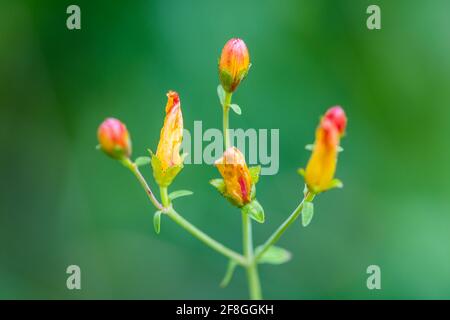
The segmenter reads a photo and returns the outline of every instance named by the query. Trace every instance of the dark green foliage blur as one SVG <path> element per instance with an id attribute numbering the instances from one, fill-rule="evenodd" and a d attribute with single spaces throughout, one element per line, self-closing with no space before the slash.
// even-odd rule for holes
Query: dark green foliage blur
<path id="1" fill-rule="evenodd" d="M 205 1 L 3 1 L 0 5 L 0 129 L 1 156 L 0 183 L 0 298 L 61 298 L 240 299 L 248 296 L 244 272 L 239 268 L 228 289 L 218 287 L 228 262 L 163 216 L 160 236 L 153 233 L 153 209 L 136 180 L 127 170 L 95 149 L 97 125 L 110 115 L 125 121 L 133 139 L 133 157 L 147 155 L 147 148 L 156 149 L 164 115 L 165 93 L 172 88 L 180 93 L 186 128 L 192 130 L 194 120 L 203 120 L 203 128 L 221 128 L 221 111 L 216 93 L 218 81 L 217 61 L 222 47 L 230 37 L 243 37 L 250 51 L 252 68 L 233 98 L 242 107 L 242 116 L 231 114 L 231 128 L 280 128 L 280 167 L 278 175 L 260 177 L 257 197 L 266 210 L 266 224 L 254 226 L 255 244 L 262 243 L 302 199 L 303 181 L 295 170 L 305 165 L 310 153 L 303 146 L 312 142 L 319 117 L 331 105 L 342 104 L 350 119 L 336 175 L 346 187 L 317 196 L 314 219 L 306 229 L 297 221 L 278 243 L 293 253 L 293 260 L 281 266 L 264 265 L 259 267 L 265 299 L 450 298 L 450 2 L 446 0 L 420 1 L 397 0 L 289 1 Z M 208 165 L 187 165 L 170 189 L 191 189 L 195 195 L 177 200 L 176 207 L 180 213 L 206 232 L 236 250 L 241 251 L 241 221 L 239 213 L 208 184 L 209 179 L 218 177 L 218 171 Z M 70 32 L 66 27 L 66 6 L 75 3 L 81 7 L 82 30 Z M 366 26 L 368 4 L 379 4 L 382 11 L 382 31 L 369 31 Z M 72 264 L 81 266 L 82 291 L 66 289 L 66 267 Z M 382 290 L 368 291 L 366 268 L 373 264 L 381 266 Z M 154 188 L 150 167 L 142 169 Z"/>

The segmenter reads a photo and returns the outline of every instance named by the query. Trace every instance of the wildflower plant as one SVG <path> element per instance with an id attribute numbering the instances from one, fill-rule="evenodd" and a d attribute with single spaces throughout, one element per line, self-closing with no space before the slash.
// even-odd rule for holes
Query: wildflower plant
<path id="1" fill-rule="evenodd" d="M 156 233 L 160 234 L 162 217 L 169 218 L 212 249 L 229 259 L 227 270 L 221 286 L 225 287 L 231 280 L 236 267 L 240 266 L 246 269 L 250 299 L 262 299 L 261 285 L 258 273 L 258 265 L 263 263 L 280 264 L 287 262 L 291 256 L 287 250 L 274 246 L 292 223 L 301 215 L 303 226 L 307 226 L 312 219 L 314 210 L 313 201 L 318 194 L 334 188 L 340 188 L 344 185 L 335 177 L 338 154 L 341 150 L 340 141 L 344 135 L 347 123 L 345 112 L 338 106 L 330 108 L 321 119 L 316 130 L 314 144 L 306 146 L 312 153 L 305 169 L 299 169 L 298 173 L 305 179 L 304 196 L 296 208 L 262 245 L 254 247 L 252 233 L 252 222 L 265 223 L 265 211 L 256 198 L 256 185 L 259 180 L 260 166 L 248 167 L 241 151 L 231 144 L 229 133 L 229 109 L 240 115 L 242 110 L 238 105 L 232 103 L 232 96 L 247 75 L 251 66 L 249 53 L 246 44 L 240 39 L 235 38 L 228 41 L 223 48 L 218 67 L 220 83 L 217 91 L 223 111 L 223 123 L 224 149 L 223 156 L 215 161 L 215 165 L 221 177 L 212 179 L 209 183 L 242 214 L 243 254 L 236 252 L 211 237 L 192 224 L 176 211 L 173 200 L 183 196 L 191 195 L 192 191 L 184 190 L 168 192 L 170 185 L 183 168 L 184 154 L 179 154 L 183 136 L 183 121 L 180 96 L 174 90 L 167 93 L 166 115 L 160 134 L 160 139 L 155 153 L 149 150 L 150 155 L 131 160 L 131 140 L 127 129 L 123 123 L 113 118 L 106 119 L 98 128 L 99 148 L 112 158 L 119 161 L 135 175 L 156 210 L 154 214 L 154 228 Z M 156 196 L 139 170 L 143 166 L 151 166 L 155 181 L 159 188 L 160 198 Z"/>

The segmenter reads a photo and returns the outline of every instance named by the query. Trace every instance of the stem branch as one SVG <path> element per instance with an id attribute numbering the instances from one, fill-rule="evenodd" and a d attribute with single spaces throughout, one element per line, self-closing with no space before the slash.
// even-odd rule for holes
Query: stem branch
<path id="1" fill-rule="evenodd" d="M 169 207 L 166 212 L 167 216 L 168 216 L 175 222 L 195 237 L 211 248 L 222 254 L 227 257 L 235 261 L 240 265 L 245 267 L 247 265 L 247 261 L 243 256 L 228 248 L 219 242 L 215 240 L 200 230 L 185 219 L 180 215 L 171 207 Z"/>
<path id="2" fill-rule="evenodd" d="M 163 205 L 161 205 L 154 195 L 152 191 L 148 185 L 145 179 L 139 170 L 137 165 L 130 160 L 129 158 L 124 158 L 126 159 L 121 160 L 122 164 L 130 170 L 136 177 L 145 191 L 149 198 L 152 203 L 157 209 L 162 211 L 164 209 Z"/>
<path id="3" fill-rule="evenodd" d="M 162 204 L 158 201 L 151 190 L 142 174 L 140 172 L 137 165 L 127 158 L 121 161 L 123 165 L 130 169 L 136 177 L 145 191 L 153 205 L 194 236 L 208 246 L 227 257 L 235 261 L 240 265 L 245 267 L 247 265 L 247 261 L 244 257 L 215 240 L 200 230 L 177 213 L 170 204 L 167 187 L 161 187 L 160 190 Z"/>
<path id="4" fill-rule="evenodd" d="M 307 192 L 304 198 L 294 211 L 291 214 L 278 228 L 268 239 L 262 246 L 262 248 L 254 258 L 255 261 L 257 262 L 261 257 L 271 246 L 275 244 L 287 229 L 296 219 L 300 214 L 302 210 L 305 201 L 313 201 L 315 194 L 311 193 L 312 192 Z"/>

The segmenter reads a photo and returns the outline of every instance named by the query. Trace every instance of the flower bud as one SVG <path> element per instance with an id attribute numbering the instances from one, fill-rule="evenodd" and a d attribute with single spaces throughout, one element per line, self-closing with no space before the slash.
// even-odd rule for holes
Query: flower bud
<path id="1" fill-rule="evenodd" d="M 168 100 L 165 108 L 166 114 L 165 121 L 160 133 L 160 138 L 157 149 L 156 154 L 152 156 L 152 163 L 154 176 L 157 182 L 161 186 L 168 186 L 183 167 L 183 159 L 179 154 L 183 136 L 183 120 L 180 103 L 179 95 L 174 91 L 169 91 L 167 94 Z"/>
<path id="2" fill-rule="evenodd" d="M 226 43 L 222 51 L 219 63 L 219 76 L 221 84 L 224 90 L 230 93 L 235 91 L 240 82 L 244 79 L 247 74 L 250 67 L 250 59 L 248 50 L 243 40 L 237 38 L 233 38 Z"/>
<path id="3" fill-rule="evenodd" d="M 324 117 L 323 116 L 316 131 L 316 138 L 313 151 L 304 173 L 305 179 L 308 189 L 315 193 L 321 192 L 331 188 L 336 181 L 334 178 L 335 173 L 340 140 L 341 135 L 344 133 L 346 124 L 346 117 L 344 111 L 339 107 L 335 107 L 328 110 Z"/>
<path id="4" fill-rule="evenodd" d="M 217 160 L 215 164 L 224 180 L 225 188 L 223 191 L 223 195 L 227 198 L 234 204 L 240 208 L 251 201 L 251 193 L 253 184 L 250 172 L 246 164 L 243 154 L 235 147 L 230 147 L 224 152 L 223 157 Z"/>
<path id="5" fill-rule="evenodd" d="M 331 108 L 325 113 L 324 117 L 332 121 L 337 128 L 339 132 L 340 136 L 344 136 L 347 123 L 347 119 L 344 111 L 340 106 L 336 106 Z"/>
<path id="6" fill-rule="evenodd" d="M 120 121 L 114 118 L 108 118 L 99 126 L 97 134 L 100 147 L 106 154 L 115 159 L 120 159 L 131 156 L 131 143 L 128 131 L 125 125 Z"/>

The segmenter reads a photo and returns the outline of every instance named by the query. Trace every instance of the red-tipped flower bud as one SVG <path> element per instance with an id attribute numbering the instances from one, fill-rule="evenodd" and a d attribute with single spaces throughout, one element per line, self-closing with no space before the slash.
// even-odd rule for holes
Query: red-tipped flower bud
<path id="1" fill-rule="evenodd" d="M 106 154 L 115 159 L 120 159 L 131 156 L 131 143 L 128 131 L 125 125 L 120 121 L 114 118 L 108 118 L 99 126 L 97 134 L 100 147 Z"/>
<path id="2" fill-rule="evenodd" d="M 183 119 L 182 115 L 179 95 L 174 91 L 169 91 L 167 94 L 167 103 L 165 108 L 166 114 L 163 127 L 160 134 L 160 138 L 157 149 L 156 154 L 152 156 L 152 163 L 154 177 L 160 187 L 166 187 L 170 185 L 175 177 L 181 170 L 183 167 L 183 156 L 180 156 L 180 151 L 183 135 Z"/>
<path id="3" fill-rule="evenodd" d="M 324 118 L 329 119 L 335 125 L 339 132 L 340 136 L 344 136 L 347 123 L 347 118 L 343 109 L 339 106 L 336 106 L 329 109 L 324 116 Z"/>
<path id="4" fill-rule="evenodd" d="M 219 76 L 221 84 L 224 90 L 228 92 L 234 92 L 239 84 L 246 76 L 250 67 L 250 59 L 247 47 L 243 40 L 237 38 L 233 38 L 226 43 L 222 51 L 219 63 Z"/>
<path id="5" fill-rule="evenodd" d="M 321 120 L 316 132 L 316 138 L 313 151 L 304 173 L 306 183 L 309 189 L 310 190 L 316 193 L 328 190 L 328 189 L 333 188 L 337 181 L 334 177 L 336 168 L 340 138 L 343 134 L 345 130 L 347 120 L 343 109 L 339 107 L 333 107 L 328 110 Z"/>

